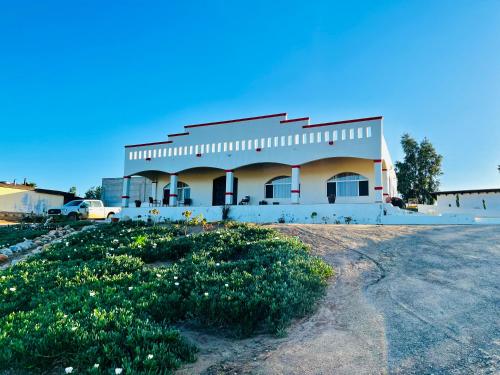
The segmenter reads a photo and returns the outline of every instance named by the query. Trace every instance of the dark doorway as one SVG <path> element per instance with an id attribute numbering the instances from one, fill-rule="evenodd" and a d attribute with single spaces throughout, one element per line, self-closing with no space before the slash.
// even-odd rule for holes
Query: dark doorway
<path id="1" fill-rule="evenodd" d="M 163 196 L 162 205 L 168 206 L 169 205 L 170 195 L 170 189 L 164 189 L 163 192 Z"/>
<path id="2" fill-rule="evenodd" d="M 221 176 L 213 180 L 212 201 L 212 206 L 217 206 L 224 205 L 225 203 L 226 176 Z M 232 204 L 237 204 L 238 183 L 238 179 L 234 177 L 233 192 L 233 197 Z"/>

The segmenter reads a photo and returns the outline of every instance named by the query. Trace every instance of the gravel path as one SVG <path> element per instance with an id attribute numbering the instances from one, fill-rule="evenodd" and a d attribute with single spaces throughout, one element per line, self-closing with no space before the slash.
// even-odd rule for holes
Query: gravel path
<path id="1" fill-rule="evenodd" d="M 221 373 L 288 374 L 500 374 L 500 230 L 498 226 L 434 226 L 288 225 L 274 225 L 278 230 L 291 235 L 296 235 L 311 245 L 314 253 L 322 257 L 336 268 L 337 275 L 328 288 L 327 294 L 314 315 L 294 324 L 285 338 L 279 339 L 265 336 L 239 341 L 225 339 L 209 333 L 191 333 L 190 337 L 201 347 L 200 361 L 184 369 L 180 373 L 217 374 Z"/>

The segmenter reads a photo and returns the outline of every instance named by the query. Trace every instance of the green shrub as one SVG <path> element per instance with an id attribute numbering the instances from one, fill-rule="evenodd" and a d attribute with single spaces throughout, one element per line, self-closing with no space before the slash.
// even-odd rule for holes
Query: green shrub
<path id="1" fill-rule="evenodd" d="M 37 373 L 72 367 L 80 372 L 109 372 L 118 367 L 129 373 L 169 373 L 183 363 L 194 360 L 196 349 L 170 327 L 181 320 L 192 320 L 203 326 L 222 327 L 241 337 L 262 331 L 283 334 L 291 320 L 310 313 L 324 292 L 327 278 L 332 275 L 332 269 L 321 260 L 310 255 L 307 247 L 295 238 L 287 238 L 272 230 L 254 226 L 231 224 L 225 229 L 181 237 L 182 227 L 177 225 L 162 226 L 122 223 L 101 225 L 95 229 L 79 233 L 39 254 L 0 273 L 0 370 L 23 370 Z M 167 261 L 164 267 L 154 267 L 144 263 Z"/>

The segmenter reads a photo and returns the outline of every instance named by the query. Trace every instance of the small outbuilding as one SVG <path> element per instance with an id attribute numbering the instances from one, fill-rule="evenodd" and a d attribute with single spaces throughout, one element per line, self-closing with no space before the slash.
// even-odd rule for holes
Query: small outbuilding
<path id="1" fill-rule="evenodd" d="M 48 208 L 52 206 L 60 206 L 76 198 L 74 194 L 66 192 L 54 190 L 37 188 L 29 185 L 8 183 L 0 183 L 0 218 L 10 219 L 20 217 L 26 214 L 42 214 L 46 213 Z"/>
<path id="2" fill-rule="evenodd" d="M 493 188 L 491 189 L 454 190 L 452 191 L 441 191 L 433 193 L 436 199 L 435 208 L 440 213 L 453 213 L 474 214 L 475 216 L 492 217 L 500 217 L 500 188 Z"/>

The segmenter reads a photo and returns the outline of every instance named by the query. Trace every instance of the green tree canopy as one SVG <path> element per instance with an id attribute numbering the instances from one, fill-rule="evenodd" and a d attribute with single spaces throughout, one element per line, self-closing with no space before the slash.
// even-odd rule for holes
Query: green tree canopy
<path id="1" fill-rule="evenodd" d="M 87 199 L 101 199 L 102 193 L 102 187 L 100 186 L 96 186 L 98 187 L 92 187 L 86 192 L 84 197 Z"/>
<path id="2" fill-rule="evenodd" d="M 405 156 L 403 161 L 397 161 L 395 167 L 398 180 L 398 190 L 406 201 L 410 199 L 416 199 L 420 203 L 432 204 L 434 200 L 431 193 L 438 190 L 439 186 L 439 177 L 442 173 L 441 167 L 443 155 L 438 154 L 430 141 L 426 137 L 419 143 L 408 134 L 404 134 L 401 139 L 401 143 Z"/>
<path id="3" fill-rule="evenodd" d="M 77 194 L 77 190 L 75 186 L 71 186 L 73 187 L 70 187 L 69 192 L 70 193 L 74 194 L 75 195 Z"/>

